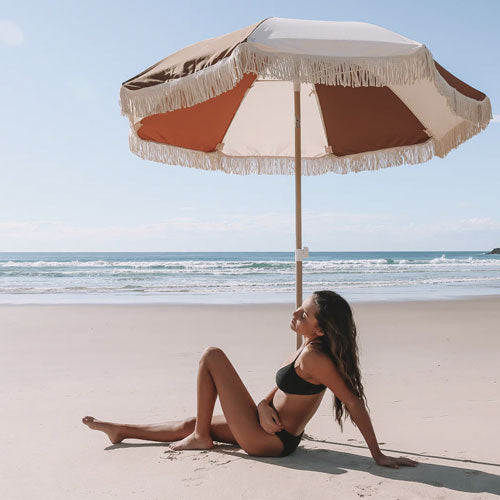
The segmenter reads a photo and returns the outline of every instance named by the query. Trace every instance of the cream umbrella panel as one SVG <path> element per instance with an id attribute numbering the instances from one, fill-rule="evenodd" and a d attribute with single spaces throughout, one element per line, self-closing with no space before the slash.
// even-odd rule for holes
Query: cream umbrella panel
<path id="1" fill-rule="evenodd" d="M 487 96 L 458 79 L 435 61 L 425 45 L 378 26 L 362 23 L 269 18 L 249 27 L 189 46 L 169 56 L 122 84 L 120 95 L 122 113 L 130 119 L 130 149 L 139 156 L 153 161 L 236 174 L 294 174 L 296 198 L 296 305 L 302 303 L 302 260 L 306 254 L 302 248 L 301 225 L 301 175 L 315 175 L 329 172 L 346 173 L 428 161 L 435 155 L 441 157 L 484 129 L 491 119 L 491 104 Z"/>

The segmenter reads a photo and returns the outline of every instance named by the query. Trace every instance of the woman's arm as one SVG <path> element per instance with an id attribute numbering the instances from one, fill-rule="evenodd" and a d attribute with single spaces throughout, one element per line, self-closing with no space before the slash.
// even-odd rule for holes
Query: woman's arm
<path id="1" fill-rule="evenodd" d="M 364 402 L 359 398 L 355 398 L 344 404 L 351 415 L 353 420 L 363 436 L 367 444 L 372 456 L 376 461 L 382 454 L 377 441 L 371 420 L 365 406 Z"/>
<path id="2" fill-rule="evenodd" d="M 282 430 L 283 428 L 278 414 L 274 408 L 270 406 L 273 398 L 278 388 L 276 387 L 271 390 L 271 392 L 258 404 L 257 408 L 259 416 L 260 425 L 265 431 L 271 434 Z"/>
<path id="3" fill-rule="evenodd" d="M 405 457 L 398 458 L 385 456 L 380 450 L 372 423 L 362 399 L 358 398 L 346 385 L 330 358 L 324 354 L 313 351 L 303 358 L 304 370 L 320 383 L 326 385 L 344 404 L 352 417 L 353 420 L 363 436 L 372 455 L 377 464 L 397 468 L 401 465 L 409 465 L 414 466 L 418 463 Z"/>
<path id="4" fill-rule="evenodd" d="M 417 462 L 405 457 L 392 457 L 384 455 L 381 451 L 378 445 L 372 424 L 364 403 L 361 399 L 357 398 L 346 405 L 347 408 L 357 426 L 362 434 L 370 450 L 372 456 L 377 464 L 382 466 L 386 466 L 394 468 L 399 468 L 399 465 L 415 466 L 419 463 Z"/>
<path id="5" fill-rule="evenodd" d="M 273 399 L 274 395 L 278 389 L 277 387 L 274 387 L 269 393 L 259 404 L 264 403 L 269 405 Z"/>

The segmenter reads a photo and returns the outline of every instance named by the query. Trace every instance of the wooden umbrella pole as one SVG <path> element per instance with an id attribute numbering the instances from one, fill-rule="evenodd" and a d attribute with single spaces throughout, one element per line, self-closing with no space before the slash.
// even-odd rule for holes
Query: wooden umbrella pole
<path id="1" fill-rule="evenodd" d="M 302 231 L 301 208 L 301 121 L 300 98 L 300 82 L 294 82 L 294 102 L 295 124 L 295 199 L 296 211 L 295 215 L 296 221 L 296 257 L 296 308 L 302 306 L 302 258 L 301 254 L 302 250 Z M 296 334 L 296 347 L 299 348 L 303 341 L 301 334 Z M 298 249 L 300 256 L 297 255 Z"/>

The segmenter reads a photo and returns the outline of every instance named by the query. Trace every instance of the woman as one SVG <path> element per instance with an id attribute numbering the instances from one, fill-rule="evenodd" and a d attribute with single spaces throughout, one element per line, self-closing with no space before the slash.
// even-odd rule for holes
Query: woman
<path id="1" fill-rule="evenodd" d="M 357 333 L 350 306 L 342 297 L 331 291 L 316 291 L 294 312 L 290 328 L 305 338 L 304 344 L 276 374 L 276 387 L 256 406 L 249 393 L 226 355 L 218 348 L 209 347 L 201 357 L 197 381 L 197 416 L 186 420 L 150 425 L 125 425 L 99 421 L 89 416 L 82 421 L 91 428 L 106 432 L 113 444 L 129 438 L 166 442 L 176 441 L 172 448 L 176 450 L 212 448 L 214 440 L 238 445 L 252 456 L 286 456 L 296 449 L 303 435 L 305 427 L 318 408 L 327 388 L 334 393 L 335 417 L 342 430 L 342 416 L 346 413 L 360 430 L 377 464 L 397 468 L 401 465 L 416 466 L 417 462 L 404 457 L 397 458 L 385 456 L 379 449 L 373 428 L 363 400 L 366 402 L 359 369 L 358 349 L 356 339 Z M 213 410 L 218 395 L 224 415 L 213 417 Z"/>

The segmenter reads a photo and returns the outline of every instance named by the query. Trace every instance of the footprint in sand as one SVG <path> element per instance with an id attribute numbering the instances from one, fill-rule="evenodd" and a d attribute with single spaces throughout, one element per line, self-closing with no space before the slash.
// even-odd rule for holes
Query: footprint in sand
<path id="1" fill-rule="evenodd" d="M 356 489 L 361 491 L 356 491 L 356 493 L 359 497 L 363 498 L 366 497 L 370 497 L 372 494 L 372 488 L 368 486 L 365 487 L 361 486 L 356 486 Z"/>
<path id="2" fill-rule="evenodd" d="M 162 457 L 160 457 L 161 459 L 170 460 L 175 460 L 179 457 L 178 456 L 180 453 L 174 450 L 172 450 L 168 449 L 163 452 L 166 456 Z"/>
<path id="3" fill-rule="evenodd" d="M 199 477 L 189 477 L 181 480 L 182 482 L 186 484 L 186 486 L 192 487 L 196 487 L 200 486 L 204 484 L 204 481 Z"/>

